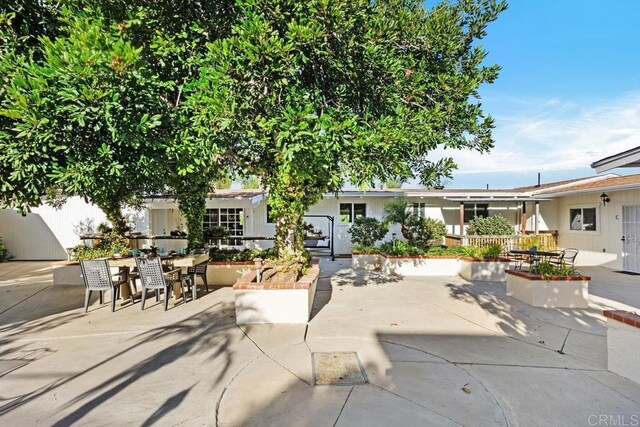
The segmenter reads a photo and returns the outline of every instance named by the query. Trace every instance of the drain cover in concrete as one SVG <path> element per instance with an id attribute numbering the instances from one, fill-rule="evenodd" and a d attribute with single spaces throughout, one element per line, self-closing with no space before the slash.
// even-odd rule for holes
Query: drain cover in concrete
<path id="1" fill-rule="evenodd" d="M 363 384 L 367 383 L 366 375 L 358 358 L 356 352 L 321 352 L 317 353 L 312 353 L 313 371 L 316 385 L 348 385 Z"/>

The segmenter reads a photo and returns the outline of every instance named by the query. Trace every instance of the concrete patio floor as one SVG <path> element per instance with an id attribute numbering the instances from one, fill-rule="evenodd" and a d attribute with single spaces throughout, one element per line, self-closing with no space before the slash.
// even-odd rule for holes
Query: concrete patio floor
<path id="1" fill-rule="evenodd" d="M 239 328 L 235 325 L 232 289 L 218 288 L 192 302 L 177 305 L 166 312 L 154 301 L 141 313 L 139 304 L 121 307 L 114 313 L 94 301 L 87 315 L 82 310 L 83 287 L 53 287 L 47 263 L 0 263 L 0 425 L 298 425 L 611 425 L 611 419 L 631 422 L 640 418 L 640 386 L 606 370 L 606 330 L 602 308 L 640 308 L 640 277 L 621 274 L 602 268 L 583 268 L 584 273 L 592 276 L 590 310 L 556 310 L 529 307 L 505 295 L 504 283 L 470 283 L 458 277 L 393 278 L 373 272 L 353 272 L 349 260 L 323 261 L 313 318 L 307 325 L 258 325 Z M 356 386 L 313 386 L 311 352 L 356 351 L 370 382 Z"/>

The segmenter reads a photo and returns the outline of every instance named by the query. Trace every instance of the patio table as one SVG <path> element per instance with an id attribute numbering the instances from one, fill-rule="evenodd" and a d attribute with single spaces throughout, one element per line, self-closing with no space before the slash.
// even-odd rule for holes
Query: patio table
<path id="1" fill-rule="evenodd" d="M 167 264 L 171 264 L 175 267 L 184 269 L 194 266 L 203 262 L 207 262 L 209 257 L 208 254 L 197 254 L 195 255 L 174 256 L 168 255 L 159 255 L 162 261 Z M 119 267 L 126 268 L 129 272 L 131 268 L 136 267 L 135 257 L 109 258 L 109 265 L 112 267 Z M 124 302 L 130 298 L 130 290 L 128 286 L 123 286 L 121 289 L 121 296 Z M 181 297 L 181 289 L 178 283 L 173 285 L 173 295 L 176 300 Z M 134 295 L 134 298 L 139 298 L 140 291 Z"/>
<path id="2" fill-rule="evenodd" d="M 530 270 L 535 269 L 542 259 L 557 256 L 557 253 L 548 251 L 542 251 L 536 250 L 536 251 L 521 249 L 511 249 L 508 254 L 513 254 L 527 256 L 529 259 Z"/>

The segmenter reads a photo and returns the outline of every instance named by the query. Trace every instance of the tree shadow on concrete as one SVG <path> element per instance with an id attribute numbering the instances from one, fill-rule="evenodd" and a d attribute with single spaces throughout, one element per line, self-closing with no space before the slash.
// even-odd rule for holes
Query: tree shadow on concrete
<path id="1" fill-rule="evenodd" d="M 337 286 L 351 286 L 355 287 L 374 286 L 378 286 L 400 282 L 404 277 L 394 273 L 387 273 L 376 270 L 354 269 L 344 269 L 335 273 L 332 278 L 332 282 Z"/>

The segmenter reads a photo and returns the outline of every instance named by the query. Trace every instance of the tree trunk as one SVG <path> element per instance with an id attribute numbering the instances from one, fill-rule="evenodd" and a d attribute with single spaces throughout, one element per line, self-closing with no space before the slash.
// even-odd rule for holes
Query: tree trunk
<path id="1" fill-rule="evenodd" d="M 176 188 L 176 196 L 179 206 L 180 211 L 184 215 L 187 228 L 188 238 L 187 250 L 199 249 L 204 247 L 203 224 L 204 215 L 206 211 L 206 198 L 209 186 L 204 182 L 198 185 L 194 183 L 194 185 L 187 184 L 179 186 L 181 188 Z"/>
<path id="2" fill-rule="evenodd" d="M 303 238 L 300 229 L 300 223 L 302 215 L 292 212 L 287 212 L 286 214 L 279 216 L 276 222 L 276 234 L 275 245 L 278 251 L 278 258 L 285 260 L 295 260 L 302 259 L 304 250 Z"/>
<path id="3" fill-rule="evenodd" d="M 120 206 L 117 204 L 99 204 L 100 209 L 104 212 L 107 219 L 112 225 L 113 232 L 123 237 L 128 230 L 127 223 L 126 219 L 122 213 Z"/>

